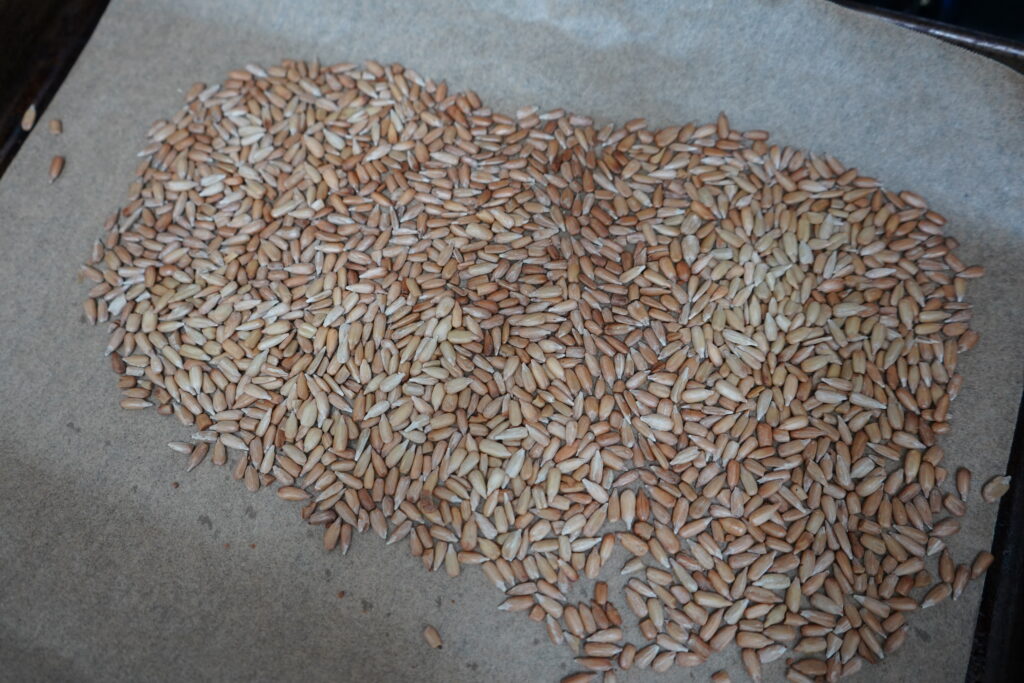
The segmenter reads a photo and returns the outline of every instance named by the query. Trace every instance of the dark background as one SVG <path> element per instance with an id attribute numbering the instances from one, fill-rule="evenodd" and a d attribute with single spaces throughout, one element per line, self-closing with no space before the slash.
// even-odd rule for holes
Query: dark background
<path id="1" fill-rule="evenodd" d="M 45 124 L 44 109 L 75 62 L 107 6 L 109 0 L 0 0 L 0 176 L 6 168 L 27 135 L 19 126 L 23 113 L 33 102 L 37 110 L 37 123 Z M 1024 655 L 1024 542 L 1024 513 L 1024 413 L 1020 411 L 1008 469 L 1017 484 L 1002 500 L 993 546 L 996 562 L 988 573 L 976 627 L 972 655 L 967 676 L 968 681 L 1016 681 Z M 913 30 L 923 32 L 997 60 L 1024 74 L 1024 0 L 834 0 L 837 4 L 882 17 Z"/>
<path id="2" fill-rule="evenodd" d="M 972 29 L 1024 43 L 1024 3 L 1019 0 L 876 0 L 863 3 L 882 9 L 892 10 L 965 28 Z"/>
<path id="3" fill-rule="evenodd" d="M 21 115 L 34 102 L 40 115 L 67 74 L 108 4 L 108 0 L 0 0 L 0 175 L 13 157 L 25 136 L 19 126 Z M 1024 73 L 1024 0 L 834 0 L 837 4 L 881 16 L 912 29 L 926 32 L 1003 62 Z"/>

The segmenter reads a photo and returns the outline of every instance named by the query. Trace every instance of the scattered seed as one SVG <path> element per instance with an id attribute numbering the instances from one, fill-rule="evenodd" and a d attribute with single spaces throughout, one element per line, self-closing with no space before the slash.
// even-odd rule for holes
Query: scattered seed
<path id="1" fill-rule="evenodd" d="M 54 118 L 50 120 L 48 124 L 48 128 L 50 133 L 54 135 L 60 135 L 63 131 L 62 120 Z"/>
<path id="2" fill-rule="evenodd" d="M 49 172 L 49 179 L 52 184 L 61 174 L 63 170 L 65 161 L 63 156 L 54 156 L 50 163 Z"/>
<path id="3" fill-rule="evenodd" d="M 441 649 L 443 645 L 441 637 L 436 628 L 432 626 L 427 626 L 423 632 L 424 639 L 431 648 L 437 649 Z"/>
<path id="4" fill-rule="evenodd" d="M 996 476 L 989 480 L 983 487 L 981 493 L 982 497 L 985 502 L 992 503 L 997 501 L 1009 490 L 1011 477 L 1007 476 Z"/>
<path id="5" fill-rule="evenodd" d="M 976 557 L 971 567 L 970 574 L 971 579 L 978 579 L 985 573 L 994 561 L 994 555 L 986 551 L 981 551 Z"/>
<path id="6" fill-rule="evenodd" d="M 35 123 L 37 114 L 36 108 L 34 104 L 31 104 L 23 114 L 20 124 L 23 131 L 28 132 L 32 129 Z"/>
<path id="7" fill-rule="evenodd" d="M 506 595 L 498 609 L 528 615 L 590 672 L 699 665 L 734 642 L 752 679 L 790 649 L 809 657 L 790 661 L 789 680 L 847 676 L 903 644 L 906 613 L 955 597 L 993 561 L 988 553 L 958 567 L 946 546 L 967 510 L 970 472 L 948 476 L 938 436 L 948 431 L 950 400 L 959 391 L 958 355 L 976 344 L 965 285 L 983 271 L 960 263 L 941 217 L 912 192 L 893 193 L 834 159 L 768 143 L 768 133 L 735 131 L 723 114 L 715 123 L 650 130 L 642 120 L 598 128 L 583 116 L 525 108 L 508 117 L 399 65 L 286 63 L 232 71 L 224 85 L 192 87 L 184 111 L 151 127 L 138 179 L 81 273 L 90 286 L 84 315 L 111 328 L 107 350 L 125 409 L 153 407 L 192 428 L 191 441 L 171 444 L 195 468 L 207 454 L 220 466 L 233 456 L 232 476 L 252 491 L 272 487 L 322 533 L 324 549 L 348 552 L 353 532 L 371 530 L 389 543 L 405 543 L 426 569 L 455 575 L 476 564 Z M 598 578 L 618 542 L 630 552 L 621 595 L 598 581 L 591 602 L 568 603 L 572 583 Z M 624 643 L 623 599 L 647 642 Z M 1008 477 L 983 488 L 986 501 L 1005 493 Z M 436 628 L 423 633 L 431 647 L 442 646 Z M 920 604 L 910 592 L 931 585 Z M 594 680 L 586 671 L 562 680 Z"/>
<path id="8" fill-rule="evenodd" d="M 967 468 L 961 467 L 957 469 L 956 476 L 956 487 L 959 495 L 962 501 L 966 501 L 970 489 L 971 477 L 971 472 Z"/>

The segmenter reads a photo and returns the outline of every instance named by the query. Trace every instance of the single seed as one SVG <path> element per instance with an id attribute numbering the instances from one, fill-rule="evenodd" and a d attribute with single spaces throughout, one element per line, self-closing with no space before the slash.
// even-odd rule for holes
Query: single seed
<path id="1" fill-rule="evenodd" d="M 981 493 L 982 497 L 985 502 L 992 503 L 998 500 L 1009 490 L 1011 477 L 1009 476 L 996 476 L 988 481 L 983 487 Z"/>
<path id="2" fill-rule="evenodd" d="M 591 683 L 597 679 L 598 674 L 591 672 L 575 672 L 560 679 L 561 683 Z"/>
<path id="3" fill-rule="evenodd" d="M 441 637 L 438 631 L 435 627 L 427 625 L 423 632 L 423 636 L 428 645 L 432 648 L 437 649 L 441 649 L 443 645 Z"/>
<path id="4" fill-rule="evenodd" d="M 943 601 L 952 595 L 952 586 L 947 583 L 939 583 L 929 591 L 921 602 L 921 607 L 924 608 L 930 607 Z"/>
<path id="5" fill-rule="evenodd" d="M 966 468 L 960 467 L 956 473 L 956 487 L 961 500 L 966 501 L 969 492 L 971 479 L 971 472 Z"/>
<path id="6" fill-rule="evenodd" d="M 994 561 L 994 555 L 986 551 L 981 551 L 976 557 L 971 567 L 970 574 L 971 579 L 977 579 L 985 573 Z"/>
<path id="7" fill-rule="evenodd" d="M 63 170 L 65 161 L 63 156 L 54 156 L 51 161 L 49 168 L 49 181 L 52 183 L 60 176 Z"/>
<path id="8" fill-rule="evenodd" d="M 20 122 L 21 129 L 26 132 L 29 132 L 33 127 L 35 123 L 37 114 L 35 104 L 31 104 L 24 112 Z"/>

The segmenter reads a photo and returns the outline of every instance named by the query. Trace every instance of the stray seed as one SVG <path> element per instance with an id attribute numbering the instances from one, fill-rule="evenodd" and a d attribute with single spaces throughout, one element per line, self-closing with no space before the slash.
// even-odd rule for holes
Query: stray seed
<path id="1" fill-rule="evenodd" d="M 956 473 L 956 487 L 959 495 L 962 501 L 966 501 L 970 489 L 971 477 L 971 472 L 966 468 L 960 467 Z"/>
<path id="2" fill-rule="evenodd" d="M 49 172 L 49 179 L 52 184 L 61 174 L 63 170 L 65 161 L 63 156 L 54 156 L 50 163 Z"/>
<path id="3" fill-rule="evenodd" d="M 1007 476 L 996 476 L 989 480 L 983 487 L 981 493 L 984 501 L 990 503 L 996 502 L 1009 490 L 1011 477 Z"/>
<path id="4" fill-rule="evenodd" d="M 423 632 L 423 636 L 428 645 L 432 648 L 437 649 L 441 649 L 443 644 L 440 634 L 434 626 L 427 626 Z"/>
<path id="5" fill-rule="evenodd" d="M 976 557 L 971 567 L 970 574 L 971 579 L 977 579 L 985 573 L 994 561 L 994 555 L 986 551 L 981 551 Z"/>
<path id="6" fill-rule="evenodd" d="M 31 104 L 23 114 L 20 124 L 23 131 L 28 132 L 33 128 L 36 120 L 36 108 L 34 104 Z"/>

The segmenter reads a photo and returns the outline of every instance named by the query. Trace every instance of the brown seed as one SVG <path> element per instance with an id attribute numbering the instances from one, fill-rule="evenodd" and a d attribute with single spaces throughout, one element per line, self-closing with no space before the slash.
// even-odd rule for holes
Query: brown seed
<path id="1" fill-rule="evenodd" d="M 590 683 L 597 679 L 597 674 L 590 672 L 575 672 L 577 673 L 569 674 L 561 679 L 561 683 Z"/>
<path id="2" fill-rule="evenodd" d="M 585 656 L 583 657 L 579 657 L 575 660 L 579 665 L 592 671 L 608 671 L 613 667 L 612 660 L 607 657 L 593 657 Z"/>
<path id="3" fill-rule="evenodd" d="M 54 156 L 51 161 L 49 168 L 49 179 L 52 184 L 61 174 L 63 170 L 65 161 L 63 156 Z"/>
<path id="4" fill-rule="evenodd" d="M 33 127 L 35 123 L 37 114 L 35 105 L 31 104 L 24 112 L 20 122 L 21 129 L 26 132 L 29 132 Z"/>
<path id="5" fill-rule="evenodd" d="M 626 644 L 618 656 L 617 663 L 622 670 L 629 670 L 633 665 L 637 649 L 633 644 Z"/>
<path id="6" fill-rule="evenodd" d="M 437 649 L 441 649 L 443 645 L 441 637 L 436 628 L 428 625 L 423 632 L 424 639 L 431 648 Z"/>
<path id="7" fill-rule="evenodd" d="M 981 492 L 983 500 L 989 503 L 997 502 L 1009 489 L 1011 476 L 997 476 L 989 480 L 983 487 Z"/>
<path id="8" fill-rule="evenodd" d="M 706 658 L 695 652 L 680 652 L 675 654 L 675 663 L 679 666 L 686 668 L 702 665 L 706 660 Z"/>
<path id="9" fill-rule="evenodd" d="M 994 561 L 994 555 L 985 551 L 981 551 L 976 557 L 971 567 L 970 574 L 971 579 L 977 579 L 985 573 Z"/>
<path id="10" fill-rule="evenodd" d="M 283 486 L 277 490 L 277 496 L 285 500 L 299 501 L 309 499 L 309 494 L 304 490 L 300 488 L 292 486 Z"/>
<path id="11" fill-rule="evenodd" d="M 955 600 L 959 598 L 965 588 L 970 577 L 970 570 L 965 564 L 957 566 L 952 584 L 953 588 L 953 599 Z"/>
<path id="12" fill-rule="evenodd" d="M 210 445 L 204 442 L 199 442 L 193 447 L 186 467 L 187 471 L 190 471 L 194 469 L 205 459 Z"/>
<path id="13" fill-rule="evenodd" d="M 926 595 L 921 604 L 922 608 L 930 607 L 943 601 L 952 595 L 952 586 L 947 583 L 939 583 L 934 586 Z"/>
<path id="14" fill-rule="evenodd" d="M 54 118 L 49 121 L 48 126 L 49 132 L 54 135 L 60 135 L 63 131 L 62 120 Z"/>
<path id="15" fill-rule="evenodd" d="M 226 449 L 222 440 L 217 440 L 213 445 L 212 461 L 215 465 L 220 466 L 227 464 L 227 456 Z"/>
<path id="16" fill-rule="evenodd" d="M 126 409 L 154 406 L 193 429 L 185 451 L 197 465 L 211 443 L 216 465 L 235 453 L 232 475 L 252 491 L 271 486 L 323 534 L 324 548 L 349 550 L 354 529 L 406 544 L 427 570 L 456 575 L 476 564 L 506 595 L 499 609 L 524 612 L 593 671 L 699 665 L 735 640 L 751 677 L 793 648 L 816 657 L 791 663 L 790 679 L 839 678 L 899 647 L 912 611 L 961 595 L 970 572 L 947 547 L 966 513 L 970 473 L 952 469 L 936 438 L 949 430 L 950 401 L 960 389 L 957 358 L 976 344 L 964 287 L 983 270 L 960 263 L 942 219 L 914 192 L 891 193 L 833 159 L 769 143 L 767 132 L 736 132 L 723 114 L 715 123 L 650 130 L 642 120 L 598 128 L 584 116 L 526 108 L 502 117 L 478 99 L 395 65 L 323 65 L 291 61 L 230 71 L 226 84 L 191 88 L 182 111 L 152 125 L 136 182 L 80 273 L 87 283 L 86 320 L 110 326 L 108 353 Z M 600 574 L 619 540 L 630 551 L 623 594 L 598 581 L 590 603 L 567 604 L 571 584 Z M 622 642 L 622 597 L 649 641 L 640 649 Z M 920 605 L 910 591 L 931 586 Z"/>
<path id="17" fill-rule="evenodd" d="M 900 628 L 888 636 L 883 644 L 883 648 L 886 654 L 890 654 L 894 652 L 902 646 L 906 638 L 907 628 Z"/>
<path id="18" fill-rule="evenodd" d="M 970 489 L 971 477 L 971 471 L 962 467 L 957 469 L 956 476 L 956 487 L 961 500 L 966 501 Z"/>
<path id="19" fill-rule="evenodd" d="M 748 675 L 754 683 L 759 683 L 762 679 L 762 671 L 760 661 L 755 650 L 745 649 L 741 651 L 741 659 Z"/>

